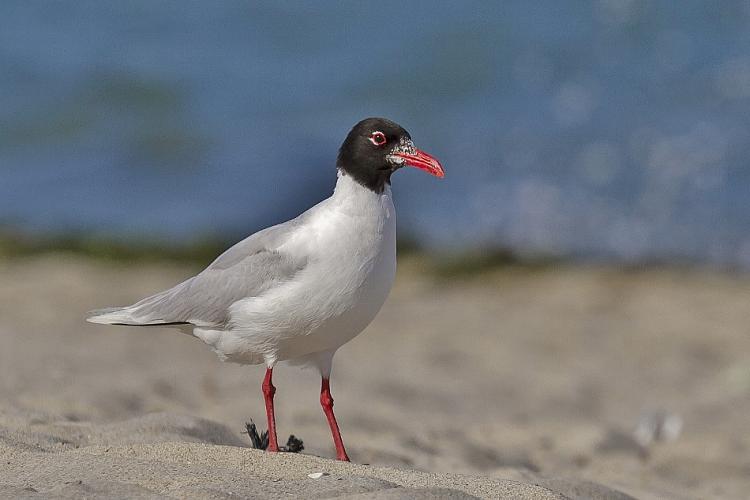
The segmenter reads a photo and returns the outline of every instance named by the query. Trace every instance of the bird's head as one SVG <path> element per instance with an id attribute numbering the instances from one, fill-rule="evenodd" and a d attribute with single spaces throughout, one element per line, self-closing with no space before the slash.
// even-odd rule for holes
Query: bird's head
<path id="1" fill-rule="evenodd" d="M 337 166 L 344 174 L 352 176 L 356 181 L 374 191 L 381 192 L 390 180 L 391 173 L 404 166 L 411 166 L 425 171 L 440 178 L 444 177 L 444 171 L 438 160 L 415 147 L 410 135 L 404 128 L 392 121 L 382 118 L 367 118 L 356 124 L 348 134 L 339 151 Z"/>

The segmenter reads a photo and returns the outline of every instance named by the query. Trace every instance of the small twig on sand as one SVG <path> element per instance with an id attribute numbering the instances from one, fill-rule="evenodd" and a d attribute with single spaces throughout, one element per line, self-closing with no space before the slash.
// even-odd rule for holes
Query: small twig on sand
<path id="1" fill-rule="evenodd" d="M 251 418 L 250 422 L 245 424 L 246 428 L 246 432 L 249 436 L 253 448 L 256 449 L 266 450 L 268 446 L 268 432 L 266 431 L 259 435 L 255 424 Z"/>

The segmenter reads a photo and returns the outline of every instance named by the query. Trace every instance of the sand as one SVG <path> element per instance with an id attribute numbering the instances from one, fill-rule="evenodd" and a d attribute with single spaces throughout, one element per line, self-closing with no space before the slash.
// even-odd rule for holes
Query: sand
<path id="1" fill-rule="evenodd" d="M 104 327 L 82 322 L 86 309 L 126 303 L 179 281 L 195 269 L 154 264 L 131 266 L 64 256 L 49 256 L 0 262 L 0 498 L 545 498 L 652 499 L 747 498 L 750 494 L 750 279 L 705 271 L 670 270 L 633 272 L 603 268 L 500 269 L 478 277 L 435 280 L 418 260 L 402 261 L 397 284 L 383 311 L 366 332 L 338 352 L 331 387 L 352 464 L 335 463 L 330 437 L 318 404 L 318 374 L 281 365 L 275 372 L 280 435 L 294 434 L 305 441 L 304 454 L 268 454 L 250 448 L 243 424 L 250 419 L 265 427 L 261 387 L 262 368 L 223 364 L 201 342 L 171 330 Z M 307 476 L 313 472 L 327 473 L 316 480 Z"/>

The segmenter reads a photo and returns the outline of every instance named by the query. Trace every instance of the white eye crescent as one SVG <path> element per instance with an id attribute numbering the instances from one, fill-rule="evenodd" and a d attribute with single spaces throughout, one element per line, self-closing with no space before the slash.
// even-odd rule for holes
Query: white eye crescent
<path id="1" fill-rule="evenodd" d="M 385 134 L 379 131 L 374 131 L 369 138 L 370 142 L 376 146 L 381 146 L 385 144 L 386 144 L 387 140 Z"/>

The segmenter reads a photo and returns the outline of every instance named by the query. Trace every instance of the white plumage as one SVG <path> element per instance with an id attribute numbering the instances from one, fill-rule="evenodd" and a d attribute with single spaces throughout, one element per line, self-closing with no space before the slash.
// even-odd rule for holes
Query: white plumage
<path id="1" fill-rule="evenodd" d="M 390 185 L 391 175 L 404 166 L 416 167 L 438 177 L 444 177 L 443 168 L 435 158 L 415 147 L 408 132 L 396 123 L 382 118 L 368 118 L 355 125 L 340 148 L 337 160 L 338 178 L 333 195 L 293 220 L 263 230 L 243 240 L 222 254 L 202 272 L 170 289 L 146 298 L 130 306 L 95 311 L 86 319 L 94 323 L 146 326 L 175 326 L 205 342 L 224 360 L 246 364 L 266 363 L 267 371 L 262 385 L 268 422 L 267 451 L 279 451 L 275 423 L 272 375 L 275 364 L 280 361 L 316 366 L 321 374 L 320 402 L 331 429 L 338 459 L 349 461 L 334 414 L 329 381 L 333 356 L 337 349 L 357 335 L 373 320 L 385 301 L 394 281 L 396 266 L 396 220 Z"/>
<path id="2" fill-rule="evenodd" d="M 329 376 L 333 354 L 338 348 L 361 332 L 373 319 L 384 303 L 393 283 L 396 267 L 396 218 L 389 184 L 381 193 L 376 193 L 340 172 L 333 195 L 293 220 L 256 233 L 228 250 L 200 274 L 172 288 L 127 307 L 95 311 L 87 320 L 94 323 L 140 325 L 175 324 L 210 345 L 223 360 L 247 364 L 265 363 L 272 368 L 276 362 L 288 360 L 294 364 L 316 365 L 324 376 Z"/>

